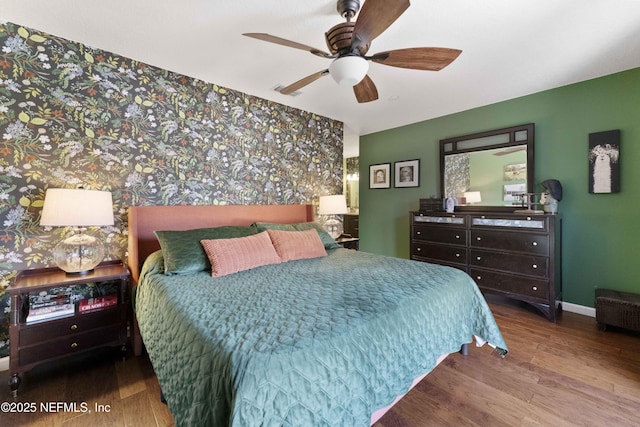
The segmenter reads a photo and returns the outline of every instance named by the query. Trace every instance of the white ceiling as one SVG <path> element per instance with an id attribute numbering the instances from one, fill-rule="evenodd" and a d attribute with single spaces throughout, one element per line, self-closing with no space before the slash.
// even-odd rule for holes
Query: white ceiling
<path id="1" fill-rule="evenodd" d="M 304 87 L 296 97 L 283 95 L 273 90 L 276 85 L 288 85 L 308 75 L 327 68 L 331 61 L 300 50 L 272 44 L 242 36 L 246 32 L 264 32 L 328 51 L 323 32 L 344 20 L 336 13 L 336 0 L 112 0 L 108 1 L 48 0 L 0 0 L 0 19 L 24 25 L 246 93 L 343 121 L 348 135 L 357 136 L 404 125 L 640 66 L 640 0 L 414 0 L 408 10 L 386 31 L 372 42 L 369 54 L 397 48 L 428 46 L 456 48 L 464 51 L 450 66 L 438 72 L 408 70 L 371 63 L 369 75 L 377 86 L 380 100 L 358 105 L 351 89 L 339 86 L 328 76 Z"/>

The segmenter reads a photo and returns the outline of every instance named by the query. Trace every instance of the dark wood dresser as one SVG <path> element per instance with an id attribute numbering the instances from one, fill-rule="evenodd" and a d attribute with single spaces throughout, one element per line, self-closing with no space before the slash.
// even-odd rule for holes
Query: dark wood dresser
<path id="1" fill-rule="evenodd" d="M 411 259 L 451 266 L 467 272 L 475 281 L 482 292 L 498 294 L 529 303 L 546 315 L 551 321 L 555 322 L 557 310 L 561 308 L 561 219 L 559 215 L 541 214 L 494 213 L 478 213 L 410 212 L 410 231 Z"/>
<path id="2" fill-rule="evenodd" d="M 355 238 L 359 237 L 359 214 L 344 214 L 343 219 L 343 233 L 350 235 Z"/>

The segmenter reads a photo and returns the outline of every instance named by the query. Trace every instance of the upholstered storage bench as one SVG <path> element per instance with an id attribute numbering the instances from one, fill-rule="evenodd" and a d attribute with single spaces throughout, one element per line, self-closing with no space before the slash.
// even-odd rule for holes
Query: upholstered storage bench
<path id="1" fill-rule="evenodd" d="M 596 319 L 601 330 L 605 330 L 608 325 L 624 328 L 636 331 L 640 331 L 640 295 L 637 294 L 606 289 L 597 289 L 595 295 Z"/>

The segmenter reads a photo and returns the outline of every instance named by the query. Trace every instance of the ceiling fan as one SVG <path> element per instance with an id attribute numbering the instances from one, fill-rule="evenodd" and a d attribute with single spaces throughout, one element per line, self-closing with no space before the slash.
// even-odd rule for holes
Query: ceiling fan
<path id="1" fill-rule="evenodd" d="M 380 52 L 370 56 L 366 56 L 372 41 L 386 30 L 410 5 L 409 0 L 366 0 L 355 22 L 351 21 L 360 9 L 360 0 L 337 0 L 337 10 L 347 21 L 331 28 L 325 35 L 326 40 L 330 53 L 299 43 L 264 33 L 246 33 L 242 35 L 265 41 L 307 51 L 315 55 L 333 60 L 329 68 L 310 75 L 280 90 L 283 94 L 288 95 L 326 75 L 330 74 L 339 85 L 352 86 L 358 102 L 363 103 L 379 99 L 376 86 L 367 74 L 370 61 L 396 67 L 420 70 L 439 71 L 457 58 L 461 50 L 445 48 L 429 47 L 407 48 Z"/>

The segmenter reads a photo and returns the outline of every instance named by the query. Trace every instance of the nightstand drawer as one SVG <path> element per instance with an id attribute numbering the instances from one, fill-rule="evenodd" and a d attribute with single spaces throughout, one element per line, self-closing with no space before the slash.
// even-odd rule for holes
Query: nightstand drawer
<path id="1" fill-rule="evenodd" d="M 19 343 L 21 347 L 57 338 L 75 334 L 79 334 L 93 329 L 100 328 L 111 325 L 121 325 L 121 306 L 116 306 L 95 312 L 57 320 L 44 321 L 40 323 L 36 323 L 23 326 L 20 330 L 19 335 Z"/>
<path id="2" fill-rule="evenodd" d="M 20 363 L 24 365 L 78 352 L 102 345 L 107 345 L 121 340 L 121 333 L 122 329 L 121 324 L 109 327 L 100 329 L 80 334 L 68 336 L 39 344 L 19 351 Z"/>

